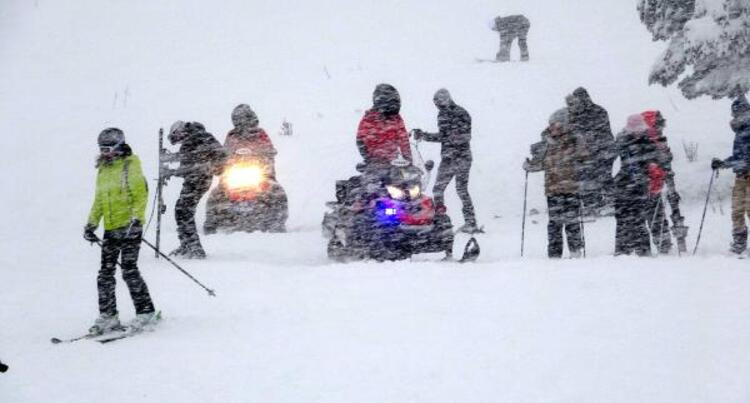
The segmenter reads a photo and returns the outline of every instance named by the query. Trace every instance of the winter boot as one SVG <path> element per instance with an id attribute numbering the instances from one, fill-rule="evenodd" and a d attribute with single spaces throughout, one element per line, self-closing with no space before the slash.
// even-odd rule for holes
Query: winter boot
<path id="1" fill-rule="evenodd" d="M 94 335 L 102 335 L 109 332 L 120 329 L 122 328 L 117 314 L 113 315 L 101 314 L 95 321 L 93 325 L 89 330 L 89 334 Z"/>
<path id="2" fill-rule="evenodd" d="M 136 316 L 132 321 L 128 323 L 128 326 L 131 330 L 136 331 L 151 330 L 161 318 L 161 314 L 159 310 L 154 312 L 145 313 L 137 314 Z"/>
<path id="3" fill-rule="evenodd" d="M 181 257 L 187 254 L 189 250 L 187 246 L 188 245 L 182 244 L 180 246 L 169 253 L 169 256 Z"/>
<path id="4" fill-rule="evenodd" d="M 206 254 L 200 243 L 196 243 L 186 248 L 188 249 L 186 251 L 182 256 L 187 259 L 206 259 Z"/>
<path id="5" fill-rule="evenodd" d="M 569 257 L 572 259 L 579 259 L 583 257 L 582 251 L 580 249 L 578 250 L 571 250 L 569 254 Z"/>
<path id="6" fill-rule="evenodd" d="M 739 255 L 743 253 L 747 248 L 747 242 L 748 232 L 746 228 L 744 231 L 738 232 L 733 233 L 733 241 L 731 245 L 730 251 L 735 254 Z"/>
<path id="7" fill-rule="evenodd" d="M 478 227 L 475 222 L 466 222 L 464 225 L 459 228 L 459 231 L 467 234 L 471 234 L 484 233 L 484 232 L 483 228 Z"/>

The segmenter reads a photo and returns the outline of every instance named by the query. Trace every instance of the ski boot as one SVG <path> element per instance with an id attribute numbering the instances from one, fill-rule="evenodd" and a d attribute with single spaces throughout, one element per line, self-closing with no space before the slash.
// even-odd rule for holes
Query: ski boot
<path id="1" fill-rule="evenodd" d="M 473 235 L 473 234 L 484 233 L 484 231 L 482 227 L 478 227 L 475 222 L 468 222 L 461 226 L 458 231 L 461 232 L 468 234 Z"/>
<path id="2" fill-rule="evenodd" d="M 169 253 L 169 256 L 181 257 L 186 255 L 188 253 L 189 249 L 186 244 L 181 244 L 180 246 Z"/>
<path id="3" fill-rule="evenodd" d="M 159 310 L 154 312 L 145 313 L 137 314 L 136 316 L 132 321 L 128 323 L 128 328 L 134 331 L 151 330 L 161 318 L 161 314 Z"/>
<path id="4" fill-rule="evenodd" d="M 122 328 L 117 314 L 114 315 L 100 314 L 100 316 L 96 319 L 94 323 L 89 329 L 89 334 L 93 336 L 98 336 L 110 332 L 121 329 Z"/>
<path id="5" fill-rule="evenodd" d="M 747 242 L 748 232 L 746 228 L 744 231 L 736 232 L 733 233 L 733 241 L 730 248 L 730 252 L 737 255 L 741 255 L 747 248 Z"/>

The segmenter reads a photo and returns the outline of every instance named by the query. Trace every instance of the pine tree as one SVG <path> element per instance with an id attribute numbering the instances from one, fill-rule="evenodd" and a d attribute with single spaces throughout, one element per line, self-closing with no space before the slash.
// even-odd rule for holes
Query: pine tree
<path id="1" fill-rule="evenodd" d="M 648 82 L 668 86 L 680 79 L 678 86 L 686 98 L 690 99 L 703 95 L 708 95 L 714 98 L 734 97 L 747 92 L 750 87 L 750 0 L 640 0 L 638 7 L 641 20 L 648 30 L 652 33 L 654 41 L 668 41 L 668 46 L 653 67 Z"/>

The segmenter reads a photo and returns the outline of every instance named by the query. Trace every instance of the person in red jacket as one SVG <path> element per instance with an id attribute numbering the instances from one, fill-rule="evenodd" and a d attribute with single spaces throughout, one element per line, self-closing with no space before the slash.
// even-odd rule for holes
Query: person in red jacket
<path id="1" fill-rule="evenodd" d="M 399 114 L 401 103 L 399 94 L 394 86 L 387 84 L 378 84 L 375 89 L 373 95 L 373 107 L 366 112 L 359 125 L 357 135 L 357 146 L 363 158 L 369 169 L 385 168 L 400 155 L 408 161 L 412 161 L 411 152 L 408 135 L 403 120 Z"/>

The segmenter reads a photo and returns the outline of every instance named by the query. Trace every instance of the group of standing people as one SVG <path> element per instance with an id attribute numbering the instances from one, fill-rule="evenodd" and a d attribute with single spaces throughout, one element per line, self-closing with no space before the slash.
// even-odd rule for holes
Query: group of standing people
<path id="1" fill-rule="evenodd" d="M 654 250 L 660 254 L 669 254 L 674 248 L 673 235 L 680 253 L 686 252 L 687 227 L 680 209 L 680 196 L 676 189 L 675 173 L 672 167 L 673 156 L 664 133 L 667 123 L 660 110 L 651 110 L 629 116 L 626 125 L 615 137 L 612 133 L 607 112 L 593 102 L 585 89 L 579 88 L 566 98 L 566 107 L 551 114 L 548 127 L 542 132 L 542 141 L 531 145 L 531 156 L 522 166 L 528 172 L 544 171 L 549 218 L 548 229 L 548 256 L 552 258 L 563 257 L 563 231 L 566 235 L 570 257 L 581 257 L 586 248 L 583 230 L 584 217 L 609 215 L 613 211 L 616 222 L 614 254 L 621 255 L 651 256 Z M 735 134 L 733 154 L 725 159 L 714 159 L 710 167 L 714 170 L 731 167 L 736 175 L 732 198 L 733 239 L 730 250 L 739 255 L 746 251 L 748 231 L 746 221 L 750 213 L 750 104 L 742 95 L 733 102 L 731 127 Z M 619 158 L 620 170 L 612 176 L 613 163 Z M 668 204 L 670 211 L 671 227 L 666 213 Z"/>
<path id="2" fill-rule="evenodd" d="M 523 165 L 527 172 L 545 171 L 545 190 L 549 213 L 548 236 L 548 257 L 561 258 L 563 251 L 563 230 L 567 236 L 570 257 L 580 257 L 585 250 L 583 227 L 584 218 L 614 214 L 616 221 L 615 254 L 650 255 L 652 240 L 659 253 L 668 253 L 672 250 L 671 231 L 682 240 L 687 230 L 679 209 L 679 198 L 674 183 L 674 173 L 671 166 L 672 155 L 663 132 L 667 122 L 659 111 L 648 111 L 630 116 L 626 126 L 616 137 L 612 133 L 608 113 L 600 106 L 594 103 L 585 88 L 578 88 L 564 100 L 567 106 L 555 112 L 550 118 L 548 127 L 542 132 L 542 140 L 531 147 L 531 157 Z M 668 183 L 668 197 L 672 211 L 673 226 L 670 230 L 666 216 L 662 193 Z M 612 169 L 617 157 L 621 163 L 620 171 L 613 177 Z"/>

